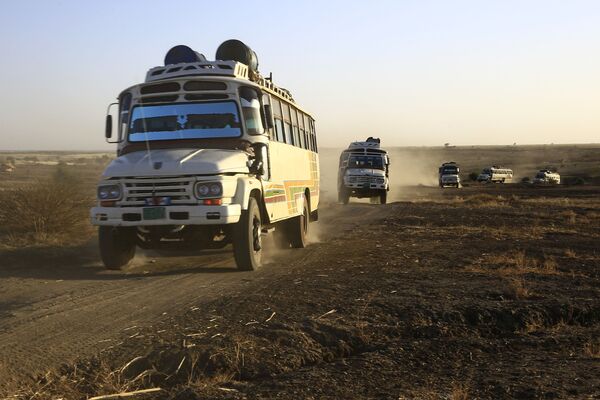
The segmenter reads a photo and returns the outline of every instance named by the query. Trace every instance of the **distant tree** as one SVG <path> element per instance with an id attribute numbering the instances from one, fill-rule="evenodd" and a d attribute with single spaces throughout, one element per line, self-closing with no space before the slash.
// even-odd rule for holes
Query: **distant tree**
<path id="1" fill-rule="evenodd" d="M 479 175 L 477 172 L 471 172 L 469 175 L 469 179 L 472 181 L 476 181 Z"/>
<path id="2" fill-rule="evenodd" d="M 444 146 L 446 147 L 450 147 L 450 143 L 445 143 Z"/>
<path id="3" fill-rule="evenodd" d="M 56 166 L 56 168 L 53 174 L 53 180 L 58 183 L 65 183 L 74 184 L 78 183 L 78 179 L 72 171 L 70 170 L 65 162 L 61 161 Z"/>

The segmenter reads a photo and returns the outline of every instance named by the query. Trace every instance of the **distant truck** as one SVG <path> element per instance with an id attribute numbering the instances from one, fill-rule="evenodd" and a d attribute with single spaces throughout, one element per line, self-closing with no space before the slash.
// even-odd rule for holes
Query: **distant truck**
<path id="1" fill-rule="evenodd" d="M 560 184 L 560 175 L 556 171 L 552 171 L 548 169 L 541 169 L 536 175 L 533 180 L 533 184 Z"/>
<path id="2" fill-rule="evenodd" d="M 344 204 L 348 204 L 350 197 L 365 198 L 371 198 L 372 201 L 378 201 L 382 204 L 387 203 L 387 193 L 389 190 L 389 169 L 390 161 L 387 152 L 380 147 L 380 139 L 370 137 L 365 141 L 352 142 L 348 148 L 342 152 L 339 160 L 338 181 L 338 200 Z"/>
<path id="3" fill-rule="evenodd" d="M 493 183 L 507 183 L 512 182 L 513 177 L 513 173 L 512 169 L 501 167 L 495 166 L 491 166 L 493 167 L 484 168 L 482 172 L 477 179 L 478 182 Z"/>
<path id="4" fill-rule="evenodd" d="M 443 163 L 439 168 L 438 171 L 439 188 L 449 187 L 453 187 L 460 188 L 460 175 L 459 177 L 460 170 L 459 166 L 454 162 Z"/>

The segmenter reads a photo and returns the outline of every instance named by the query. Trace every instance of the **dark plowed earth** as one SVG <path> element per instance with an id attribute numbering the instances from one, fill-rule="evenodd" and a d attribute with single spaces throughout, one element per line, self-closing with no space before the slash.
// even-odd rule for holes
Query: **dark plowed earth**
<path id="1" fill-rule="evenodd" d="M 134 267 L 120 273 L 102 271 L 91 250 L 75 249 L 71 259 L 63 261 L 64 253 L 44 254 L 44 264 L 32 264 L 41 254 L 2 254 L 0 301 L 0 386 L 4 385 L 4 395 L 20 393 L 24 399 L 38 391 L 38 398 L 74 398 L 151 388 L 163 389 L 154 398 L 198 399 L 203 398 L 392 398 L 593 398 L 600 395 L 600 188 L 522 188 L 511 186 L 440 191 L 414 187 L 415 202 L 402 201 L 383 206 L 361 203 L 323 206 L 320 223 L 311 225 L 313 243 L 306 249 L 271 252 L 263 269 L 250 273 L 236 273 L 231 255 L 226 251 L 197 256 L 137 259 Z M 34 375 L 50 370 L 44 377 Z"/>

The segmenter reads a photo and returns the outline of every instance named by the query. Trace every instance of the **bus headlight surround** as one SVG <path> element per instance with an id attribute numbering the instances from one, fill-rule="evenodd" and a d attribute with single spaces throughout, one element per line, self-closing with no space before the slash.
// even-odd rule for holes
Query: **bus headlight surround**
<path id="1" fill-rule="evenodd" d="M 121 186 L 118 184 L 111 184 L 109 185 L 102 185 L 98 186 L 97 191 L 97 198 L 102 201 L 105 200 L 120 200 L 122 193 Z"/>
<path id="2" fill-rule="evenodd" d="M 215 198 L 222 197 L 223 192 L 223 188 L 221 182 L 197 182 L 195 189 L 195 196 L 199 199 L 211 198 Z"/>

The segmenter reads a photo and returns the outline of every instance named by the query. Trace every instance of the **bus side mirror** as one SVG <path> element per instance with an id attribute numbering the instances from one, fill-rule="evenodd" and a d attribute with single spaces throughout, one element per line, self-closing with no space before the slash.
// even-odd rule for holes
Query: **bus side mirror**
<path id="1" fill-rule="evenodd" d="M 110 141 L 113 131 L 113 117 L 111 113 L 112 107 L 116 106 L 119 104 L 117 103 L 111 103 L 107 108 L 105 124 L 105 137 L 107 142 L 110 143 L 119 143 L 120 141 L 118 137 L 116 141 Z M 119 136 L 121 135 L 116 135 Z"/>
<path id="2" fill-rule="evenodd" d="M 265 103 L 264 108 L 266 122 L 266 126 L 268 129 L 272 129 L 274 127 L 273 120 L 271 105 Z"/>
<path id="3" fill-rule="evenodd" d="M 106 116 L 105 135 L 106 139 L 110 139 L 112 136 L 112 123 L 113 125 L 112 118 L 112 114 L 111 116 L 110 114 Z"/>

